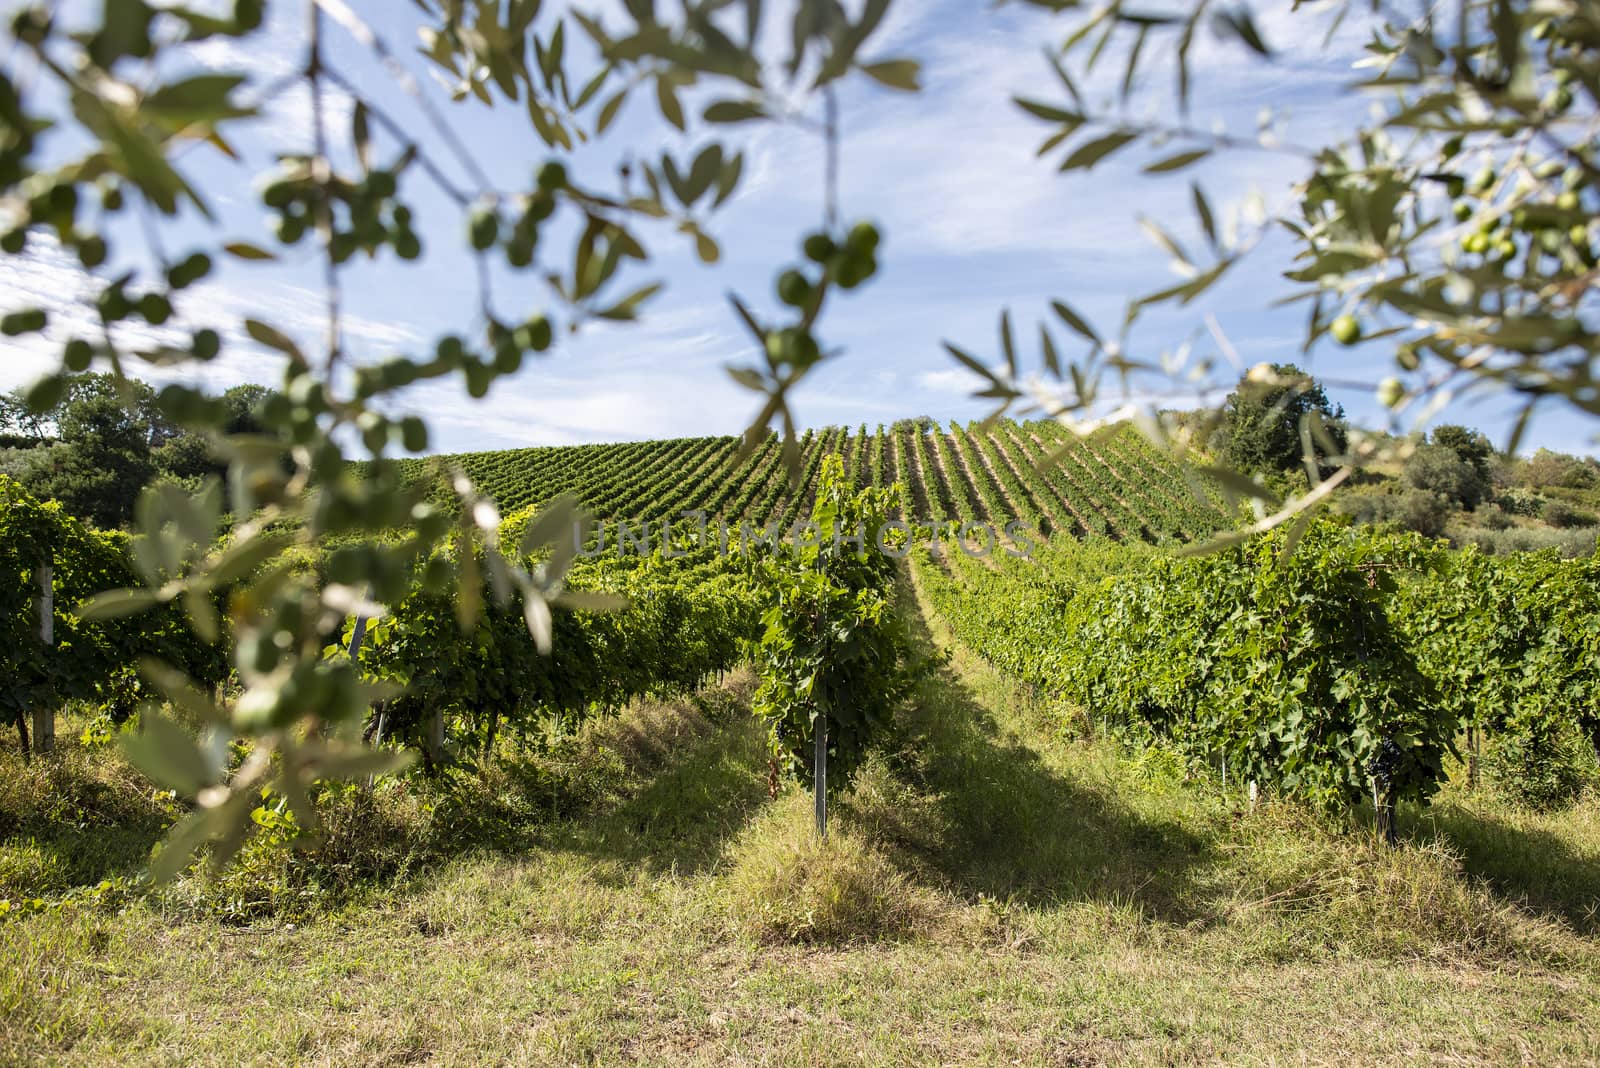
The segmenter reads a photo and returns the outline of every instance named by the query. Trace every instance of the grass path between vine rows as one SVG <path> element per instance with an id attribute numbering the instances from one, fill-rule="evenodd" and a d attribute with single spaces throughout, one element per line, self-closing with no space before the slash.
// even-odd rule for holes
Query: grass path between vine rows
<path id="1" fill-rule="evenodd" d="M 1600 816 L 1593 801 L 1555 817 L 1524 816 L 1451 792 L 1394 852 L 1297 809 L 1266 805 L 1252 812 L 1155 762 L 1117 756 L 1106 744 L 1063 736 L 1064 711 L 1045 708 L 958 648 L 908 589 L 902 601 L 924 653 L 949 649 L 837 807 L 830 847 L 819 851 L 809 833 L 809 799 L 799 790 L 768 800 L 764 741 L 747 715 L 748 677 L 702 699 L 638 707 L 593 731 L 618 781 L 603 805 L 539 826 L 523 848 L 468 854 L 308 923 L 234 927 L 191 911 L 137 904 L 118 914 L 73 910 L 15 918 L 0 927 L 0 1064 L 559 1064 L 954 1065 L 1507 1063 L 1578 1064 L 1600 1061 L 1600 953 L 1592 904 L 1600 890 Z"/>

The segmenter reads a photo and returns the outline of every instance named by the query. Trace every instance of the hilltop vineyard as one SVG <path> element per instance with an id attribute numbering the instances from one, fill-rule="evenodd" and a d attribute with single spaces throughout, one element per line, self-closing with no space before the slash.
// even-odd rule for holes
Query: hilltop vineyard
<path id="1" fill-rule="evenodd" d="M 436 501 L 448 503 L 445 473 L 457 467 L 508 512 L 572 492 L 596 519 L 655 523 L 697 511 L 731 526 L 745 521 L 761 528 L 776 521 L 785 529 L 809 513 L 822 456 L 839 453 L 849 479 L 860 487 L 895 488 L 893 518 L 934 523 L 983 523 L 998 531 L 1013 521 L 1044 536 L 1102 537 L 1160 543 L 1192 541 L 1233 524 L 1221 494 L 1148 444 L 1132 427 L 1115 428 L 1081 440 L 1054 423 L 1004 421 L 986 430 L 977 425 L 924 428 L 909 426 L 807 431 L 800 441 L 802 474 L 798 491 L 790 489 L 779 440 L 774 436 L 741 460 L 736 437 L 708 437 L 466 453 L 405 462 L 411 481 L 437 480 Z"/>

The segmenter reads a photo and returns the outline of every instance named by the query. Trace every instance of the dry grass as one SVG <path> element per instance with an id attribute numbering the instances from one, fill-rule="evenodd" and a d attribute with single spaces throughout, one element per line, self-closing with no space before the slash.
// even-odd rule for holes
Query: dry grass
<path id="1" fill-rule="evenodd" d="M 731 849 L 724 881 L 726 907 L 741 929 L 762 941 L 836 944 L 927 937 L 952 910 L 938 895 L 913 883 L 870 839 L 835 819 L 825 840 L 816 834 L 811 796 L 791 788 L 746 829 Z"/>

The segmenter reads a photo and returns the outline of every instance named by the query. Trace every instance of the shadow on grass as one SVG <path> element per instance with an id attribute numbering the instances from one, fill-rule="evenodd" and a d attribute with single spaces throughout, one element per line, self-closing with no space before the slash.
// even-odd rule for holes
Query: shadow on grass
<path id="1" fill-rule="evenodd" d="M 1578 853 L 1566 840 L 1541 829 L 1518 826 L 1502 817 L 1449 802 L 1432 807 L 1416 827 L 1417 838 L 1430 839 L 1437 833 L 1462 857 L 1463 868 L 1471 875 L 1485 879 L 1496 893 L 1512 901 L 1561 916 L 1583 935 L 1600 935 L 1600 857 Z"/>
<path id="2" fill-rule="evenodd" d="M 119 761 L 82 748 L 64 738 L 56 752 L 27 760 L 14 748 L 0 752 L 0 897 L 48 896 L 121 876 L 134 876 L 143 870 L 152 848 L 182 811 Z"/>
<path id="3" fill-rule="evenodd" d="M 565 830 L 559 844 L 654 871 L 703 872 L 716 864 L 728 841 L 769 798 L 765 773 L 767 755 L 762 730 L 745 709 L 743 717 L 719 724 L 669 757 L 671 761 L 644 782 L 636 793 L 588 820 L 573 821 Z"/>
<path id="4" fill-rule="evenodd" d="M 755 679 L 735 672 L 730 683 L 632 715 L 608 729 L 603 747 L 619 760 L 627 784 L 603 803 L 557 827 L 550 843 L 645 870 L 698 873 L 716 865 L 729 841 L 766 802 L 766 740 L 761 727 L 750 714 L 750 695 Z"/>
<path id="5" fill-rule="evenodd" d="M 1108 789 L 1047 766 L 1036 749 L 1008 738 L 988 706 L 949 665 L 940 663 L 918 686 L 914 705 L 899 722 L 893 762 L 896 770 L 936 796 L 946 833 L 939 848 L 916 850 L 918 862 L 958 891 L 1041 905 L 1077 900 L 1136 907 L 1159 921 L 1181 924 L 1215 919 L 1192 886 L 1192 872 L 1210 858 L 1207 841 L 1179 823 L 1135 811 Z M 931 653 L 936 644 L 909 589 L 901 604 L 920 652 Z"/>

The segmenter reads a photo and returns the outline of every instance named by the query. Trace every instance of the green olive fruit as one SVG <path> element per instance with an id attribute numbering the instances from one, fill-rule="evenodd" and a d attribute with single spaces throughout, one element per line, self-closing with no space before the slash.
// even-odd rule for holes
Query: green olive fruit
<path id="1" fill-rule="evenodd" d="M 775 365 L 780 365 L 788 362 L 788 339 L 786 331 L 773 331 L 766 335 L 764 343 L 769 362 Z"/>
<path id="2" fill-rule="evenodd" d="M 780 277 L 777 284 L 777 294 L 784 303 L 798 308 L 807 305 L 812 298 L 812 286 L 806 277 L 798 270 L 791 269 L 784 272 Z"/>
<path id="3" fill-rule="evenodd" d="M 515 333 L 517 344 L 525 350 L 543 352 L 549 348 L 553 340 L 553 328 L 549 318 L 542 314 L 536 314 L 518 327 Z"/>
<path id="4" fill-rule="evenodd" d="M 491 365 L 497 374 L 505 375 L 514 374 L 521 368 L 523 361 L 523 350 L 513 343 L 509 342 L 502 346 L 496 346 Z"/>
<path id="5" fill-rule="evenodd" d="M 399 424 L 402 443 L 407 452 L 418 453 L 424 452 L 428 448 L 429 438 L 427 427 L 423 420 L 415 416 L 406 416 L 401 419 Z"/>
<path id="6" fill-rule="evenodd" d="M 1403 385 L 1398 378 L 1388 377 L 1381 382 L 1377 391 L 1377 400 L 1383 407 L 1392 409 L 1398 405 L 1403 398 L 1405 393 Z"/>
<path id="7" fill-rule="evenodd" d="M 59 405 L 64 395 L 66 383 L 62 375 L 50 375 L 36 381 L 29 386 L 24 396 L 25 403 L 30 412 L 40 414 L 51 411 Z"/>
<path id="8" fill-rule="evenodd" d="M 147 293 L 140 298 L 137 304 L 139 314 L 151 324 L 159 326 L 165 323 L 170 317 L 172 313 L 172 307 L 167 298 L 157 293 Z"/>
<path id="9" fill-rule="evenodd" d="M 1337 342 L 1344 345 L 1353 345 L 1361 339 L 1362 329 L 1360 322 L 1352 315 L 1347 314 L 1337 317 L 1330 325 L 1330 332 Z"/>
<path id="10" fill-rule="evenodd" d="M 494 245 L 498 237 L 499 221 L 498 216 L 492 208 L 478 208 L 470 215 L 468 228 L 470 245 L 477 251 L 486 251 Z"/>
<path id="11" fill-rule="evenodd" d="M 565 167 L 560 161 L 552 160 L 545 163 L 538 171 L 536 180 L 539 189 L 549 192 L 565 189 L 568 184 L 568 175 Z"/>
<path id="12" fill-rule="evenodd" d="M 40 308 L 28 308 L 8 313 L 0 318 L 0 332 L 7 336 L 14 336 L 42 331 L 49 321 L 46 312 Z"/>
<path id="13" fill-rule="evenodd" d="M 132 305 L 121 286 L 109 286 L 102 291 L 97 300 L 97 306 L 102 318 L 108 322 L 114 322 L 126 318 L 132 310 Z"/>
<path id="14" fill-rule="evenodd" d="M 859 222 L 851 229 L 847 241 L 851 248 L 870 252 L 877 248 L 881 240 L 881 236 L 877 228 L 869 222 Z"/>
<path id="15" fill-rule="evenodd" d="M 296 186 L 286 179 L 278 179 L 271 182 L 262 189 L 261 196 L 262 201 L 265 206 L 276 209 L 281 209 L 285 207 L 296 197 Z"/>
<path id="16" fill-rule="evenodd" d="M 463 340 L 455 335 L 446 335 L 439 340 L 436 346 L 436 358 L 442 363 L 454 366 L 459 364 L 466 358 L 466 350 Z"/>
<path id="17" fill-rule="evenodd" d="M 306 230 L 306 224 L 301 218 L 288 214 L 284 214 L 275 219 L 273 224 L 275 235 L 280 242 L 289 245 L 297 244 L 304 237 Z"/>
<path id="18" fill-rule="evenodd" d="M 93 348 L 88 342 L 82 339 L 73 339 L 67 343 L 63 351 L 63 364 L 69 372 L 78 373 L 86 371 L 92 363 L 93 355 Z"/>
<path id="19" fill-rule="evenodd" d="M 807 237 L 803 244 L 803 251 L 807 258 L 819 264 L 824 264 L 831 260 L 837 250 L 834 241 L 827 234 L 817 233 Z"/>
<path id="20" fill-rule="evenodd" d="M 97 235 L 91 235 L 84 238 L 78 243 L 77 251 L 80 262 L 86 269 L 93 269 L 99 267 L 106 261 L 108 253 L 107 244 L 104 239 Z"/>
<path id="21" fill-rule="evenodd" d="M 556 206 L 555 201 L 548 191 L 542 190 L 530 198 L 524 218 L 535 225 L 548 219 L 554 211 Z"/>
<path id="22" fill-rule="evenodd" d="M 195 357 L 201 360 L 210 360 L 216 357 L 220 351 L 220 337 L 216 330 L 208 328 L 202 328 L 194 333 L 191 348 Z"/>
<path id="23" fill-rule="evenodd" d="M 263 0 L 235 0 L 232 11 L 233 22 L 238 29 L 245 31 L 251 31 L 260 27 L 264 17 L 264 5 Z"/>

